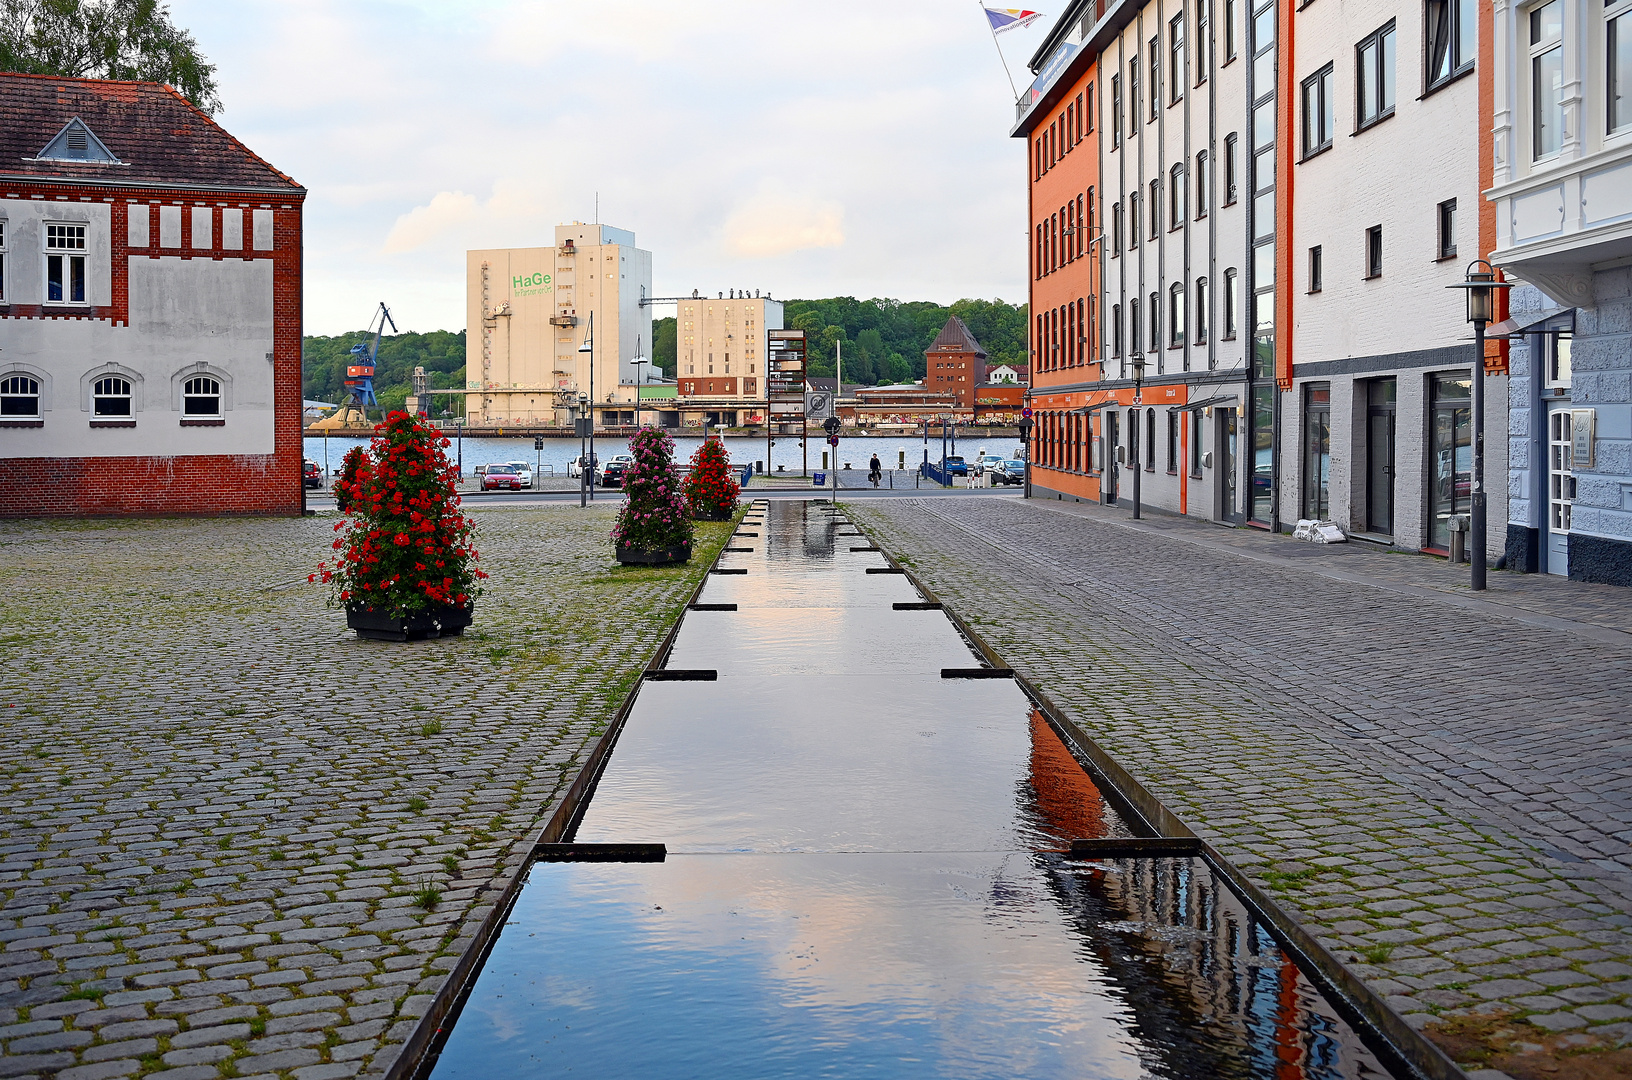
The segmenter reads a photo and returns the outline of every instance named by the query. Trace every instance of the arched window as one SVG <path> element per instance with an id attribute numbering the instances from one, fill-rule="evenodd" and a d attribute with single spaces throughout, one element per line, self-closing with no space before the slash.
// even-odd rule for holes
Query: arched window
<path id="1" fill-rule="evenodd" d="M 133 415 L 131 383 L 127 380 L 116 376 L 106 376 L 96 380 L 93 389 L 93 417 L 129 417 Z"/>
<path id="2" fill-rule="evenodd" d="M 26 375 L 8 375 L 0 379 L 0 417 L 35 419 L 40 416 L 40 392 L 38 380 Z"/>
<path id="3" fill-rule="evenodd" d="M 1169 196 L 1170 201 L 1169 216 L 1170 228 L 1177 229 L 1183 225 L 1187 211 L 1187 199 L 1186 180 L 1183 163 L 1174 165 L 1170 171 Z"/>
<path id="4" fill-rule="evenodd" d="M 1196 281 L 1196 308 L 1195 341 L 1199 345 L 1208 341 L 1210 299 L 1208 278 L 1202 277 Z"/>
<path id="5" fill-rule="evenodd" d="M 185 380 L 183 390 L 183 415 L 187 417 L 217 417 L 221 415 L 221 384 L 215 379 L 208 376 L 196 376 Z"/>

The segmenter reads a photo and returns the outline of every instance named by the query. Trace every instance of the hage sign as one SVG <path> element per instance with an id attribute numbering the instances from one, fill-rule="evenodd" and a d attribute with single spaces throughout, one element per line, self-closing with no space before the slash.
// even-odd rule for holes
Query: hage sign
<path id="1" fill-rule="evenodd" d="M 541 272 L 535 272 L 529 275 L 520 275 L 512 277 L 512 293 L 516 296 L 526 296 L 553 291 L 552 275 Z"/>

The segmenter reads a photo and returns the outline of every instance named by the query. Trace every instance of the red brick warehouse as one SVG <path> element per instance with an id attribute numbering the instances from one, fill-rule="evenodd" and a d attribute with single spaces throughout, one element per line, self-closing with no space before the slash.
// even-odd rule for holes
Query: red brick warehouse
<path id="1" fill-rule="evenodd" d="M 0 73 L 0 309 L 0 516 L 191 514 L 296 514 L 301 508 L 302 211 L 305 191 L 165 85 Z"/>

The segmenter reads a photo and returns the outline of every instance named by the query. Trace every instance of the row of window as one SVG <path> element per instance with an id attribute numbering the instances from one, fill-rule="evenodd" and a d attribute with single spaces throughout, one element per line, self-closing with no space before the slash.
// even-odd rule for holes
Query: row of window
<path id="1" fill-rule="evenodd" d="M 1033 458 L 1039 466 L 1070 472 L 1096 474 L 1103 470 L 1099 439 L 1095 437 L 1092 416 L 1071 411 L 1047 411 L 1038 415 L 1035 427 Z M 1114 412 L 1109 414 L 1110 424 L 1107 434 L 1122 447 L 1120 427 L 1125 433 L 1126 459 L 1131 468 L 1142 464 L 1146 471 L 1156 471 L 1158 452 L 1158 408 L 1127 409 L 1125 426 Z M 1198 410 L 1184 413 L 1172 408 L 1166 410 L 1165 467 L 1169 474 L 1176 475 L 1182 465 L 1181 428 L 1185 414 L 1190 417 L 1189 470 L 1192 477 L 1201 477 L 1204 461 L 1202 446 L 1203 416 Z M 1143 453 L 1139 445 L 1143 434 Z"/>
<path id="2" fill-rule="evenodd" d="M 1141 323 L 1141 302 L 1137 297 L 1128 301 L 1127 321 L 1124 328 L 1122 304 L 1111 305 L 1111 352 L 1113 356 L 1123 356 L 1125 346 L 1129 355 L 1163 348 L 1182 348 L 1186 343 L 1203 344 L 1209 340 L 1212 296 L 1209 278 L 1201 277 L 1194 282 L 1194 316 L 1188 315 L 1190 290 L 1182 282 L 1175 282 L 1167 289 L 1166 318 L 1164 323 L 1161 291 L 1151 291 L 1145 309 L 1145 322 Z M 1224 273 L 1224 293 L 1222 307 L 1224 341 L 1236 338 L 1238 322 L 1238 271 L 1228 267 Z"/>
<path id="3" fill-rule="evenodd" d="M 0 418 L 14 420 L 42 418 L 42 394 L 39 380 L 27 374 L 11 374 L 0 379 Z M 91 397 L 91 415 L 95 419 L 120 420 L 133 418 L 135 414 L 133 389 L 130 380 L 116 375 L 106 375 L 93 381 Z M 182 412 L 184 419 L 220 418 L 223 414 L 223 395 L 220 381 L 210 376 L 194 376 L 183 381 Z"/>

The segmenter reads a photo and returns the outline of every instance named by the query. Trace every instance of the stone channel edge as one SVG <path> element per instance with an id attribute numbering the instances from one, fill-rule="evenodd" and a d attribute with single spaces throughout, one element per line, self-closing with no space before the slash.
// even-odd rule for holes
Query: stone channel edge
<path id="1" fill-rule="evenodd" d="M 443 1033 L 444 1021 L 457 1012 L 485 962 L 526 881 L 528 866 L 539 845 L 557 842 L 575 820 L 599 778 L 638 695 L 647 672 L 657 670 L 666 661 L 687 611 L 708 583 L 709 571 L 703 572 L 678 616 L 641 670 L 642 678 L 636 679 L 554 811 L 527 848 L 527 859 L 512 875 L 475 934 L 473 940 L 435 996 L 431 1004 L 385 1075 L 385 1080 L 415 1080 L 436 1059 L 428 1054 Z M 728 533 L 708 566 L 712 571 L 731 539 Z M 745 509 L 735 516 L 738 524 Z"/>
<path id="2" fill-rule="evenodd" d="M 1398 1063 L 1426 1080 L 1466 1080 L 1466 1074 L 1442 1049 L 1411 1026 L 1378 995 L 1325 948 L 1293 917 L 1204 839 L 1200 837 L 1080 728 L 1069 715 L 1023 675 L 1015 671 L 1012 677 L 1058 733 L 1079 751 L 1118 810 L 1150 828 L 1157 836 L 1192 838 L 1198 841 L 1203 858 L 1211 868 L 1225 878 L 1254 915 L 1273 928 L 1276 938 L 1352 1024 L 1357 1019 L 1390 1050 Z M 996 650 L 949 605 L 944 603 L 911 568 L 901 563 L 869 533 L 868 538 L 891 566 L 906 576 L 928 601 L 935 602 L 991 667 L 1009 668 Z M 866 532 L 865 527 L 852 522 L 853 527 Z"/>

